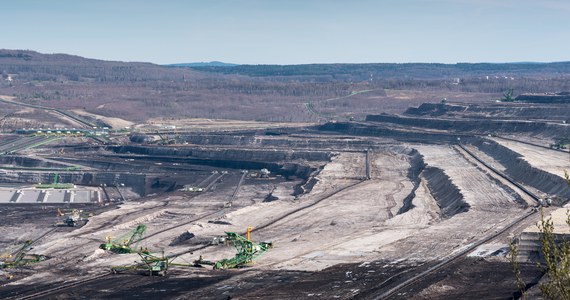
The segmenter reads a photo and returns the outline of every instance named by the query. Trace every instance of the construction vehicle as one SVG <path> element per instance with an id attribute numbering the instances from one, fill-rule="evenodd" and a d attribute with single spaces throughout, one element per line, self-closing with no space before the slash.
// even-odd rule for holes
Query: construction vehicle
<path id="1" fill-rule="evenodd" d="M 266 179 L 270 179 L 270 176 L 271 172 L 266 168 L 264 168 L 258 171 L 254 171 L 248 172 L 250 178 L 257 178 Z"/>
<path id="2" fill-rule="evenodd" d="M 41 183 L 35 186 L 35 188 L 42 189 L 51 189 L 49 188 L 58 189 L 70 189 L 75 188 L 75 185 L 71 183 L 60 183 L 59 180 L 59 175 L 58 173 L 54 173 L 54 179 L 52 183 L 50 184 L 41 184 Z"/>
<path id="3" fill-rule="evenodd" d="M 101 249 L 109 251 L 120 254 L 133 253 L 149 253 L 148 249 L 139 248 L 140 239 L 141 240 L 146 229 L 146 224 L 139 224 L 134 230 L 119 238 L 114 240 L 109 236 L 106 239 L 106 243 L 101 244 L 100 247 Z"/>
<path id="4" fill-rule="evenodd" d="M 236 248 L 237 252 L 233 258 L 223 259 L 216 262 L 213 262 L 205 260 L 200 256 L 199 260 L 194 261 L 194 266 L 209 265 L 213 265 L 213 269 L 220 269 L 239 268 L 248 266 L 252 264 L 254 260 L 269 249 L 274 247 L 271 242 L 262 242 L 256 243 L 250 240 L 250 234 L 254 227 L 248 227 L 246 233 L 246 238 L 234 232 L 224 232 L 227 234 L 223 239 L 218 237 L 217 241 L 223 240 L 227 244 L 231 244 Z"/>
<path id="5" fill-rule="evenodd" d="M 16 250 L 9 253 L 0 257 L 0 268 L 11 268 L 23 266 L 27 265 L 31 263 L 36 263 L 45 260 L 46 256 L 43 255 L 31 254 L 26 253 L 32 249 L 30 246 L 34 241 L 28 240 L 23 243 L 23 244 L 18 246 Z"/>
<path id="6" fill-rule="evenodd" d="M 187 185 L 183 185 L 185 186 L 181 189 L 181 191 L 194 192 L 203 192 L 205 188 L 192 186 Z"/>
<path id="7" fill-rule="evenodd" d="M 58 217 L 62 217 L 62 223 L 58 224 L 58 225 L 62 224 L 64 226 L 75 227 L 81 225 L 85 225 L 88 221 L 88 217 L 92 215 L 87 213 L 82 210 L 76 209 L 72 209 L 69 211 L 65 212 L 63 211 L 59 208 L 57 208 L 57 215 Z"/>
<path id="8" fill-rule="evenodd" d="M 269 174 L 271 173 L 268 169 L 264 168 L 262 169 L 261 169 L 259 173 L 260 173 L 260 178 L 269 178 Z"/>
<path id="9" fill-rule="evenodd" d="M 147 268 L 149 272 L 149 276 L 165 276 L 170 264 L 175 258 L 171 258 L 165 257 L 163 252 L 161 257 L 158 257 L 151 254 L 139 253 L 140 258 L 141 257 L 142 261 Z"/>
<path id="10" fill-rule="evenodd" d="M 141 258 L 141 263 L 129 266 L 120 266 L 112 268 L 113 273 L 116 273 L 128 270 L 142 270 L 150 276 L 165 276 L 170 266 L 180 266 L 189 267 L 194 265 L 186 264 L 172 263 L 178 256 L 170 257 L 165 256 L 163 251 L 161 256 L 158 256 L 148 253 L 139 252 L 138 254 Z"/>
<path id="11" fill-rule="evenodd" d="M 162 140 L 157 144 L 164 145 L 169 145 L 174 144 L 176 143 L 176 139 L 170 138 L 166 138 L 157 130 L 156 132 L 159 137 Z"/>

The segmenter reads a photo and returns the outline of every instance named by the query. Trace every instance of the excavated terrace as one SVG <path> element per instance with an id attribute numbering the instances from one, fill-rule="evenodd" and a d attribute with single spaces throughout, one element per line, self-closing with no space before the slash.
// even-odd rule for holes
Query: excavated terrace
<path id="1" fill-rule="evenodd" d="M 89 152 L 89 157 L 82 159 L 85 149 L 69 150 L 64 155 L 38 150 L 37 157 L 2 156 L 0 165 L 12 167 L 0 170 L 1 182 L 28 183 L 46 179 L 53 170 L 31 170 L 26 168 L 62 169 L 58 172 L 65 182 L 108 187 L 128 196 L 120 201 L 105 200 L 102 207 L 93 206 L 94 216 L 81 228 L 51 231 L 34 245 L 33 253 L 49 256 L 47 260 L 31 267 L 3 284 L 0 296 L 11 297 L 33 286 L 45 288 L 72 280 L 85 279 L 108 272 L 112 267 L 131 264 L 139 256 L 111 254 L 98 248 L 107 236 L 121 236 L 139 224 L 147 224 L 148 230 L 140 245 L 155 251 L 178 256 L 177 261 L 189 264 L 200 256 L 213 261 L 233 256 L 235 249 L 221 245 L 210 245 L 211 240 L 229 231 L 243 233 L 248 226 L 253 226 L 252 238 L 256 241 L 270 241 L 276 246 L 256 260 L 255 265 L 245 270 L 218 271 L 209 269 L 176 268 L 163 284 L 171 283 L 167 295 L 181 298 L 262 297 L 264 285 L 254 283 L 256 278 L 282 292 L 276 298 L 286 298 L 283 290 L 295 282 L 304 283 L 290 293 L 299 296 L 318 295 L 322 298 L 376 297 L 398 282 L 476 244 L 530 212 L 536 201 L 521 190 L 521 186 L 543 196 L 556 197 L 558 203 L 567 202 L 570 194 L 559 169 L 570 169 L 564 153 L 527 143 L 531 131 L 541 134 L 550 130 L 550 124 L 518 128 L 516 139 L 487 136 L 486 130 L 511 130 L 501 124 L 481 129 L 481 134 L 459 127 L 408 125 L 394 119 L 373 119 L 368 122 L 331 123 L 301 130 L 280 129 L 216 133 L 172 134 L 175 143 L 162 145 L 134 143 L 102 146 Z M 21 235 L 29 239 L 41 235 L 56 218 L 43 211 L 32 212 L 28 207 L 22 211 L 37 217 L 22 220 L 17 228 L 12 225 L 22 213 L 10 208 L 2 208 L 14 215 L 1 222 L 5 246 Z M 504 250 L 509 242 L 508 234 L 496 237 L 492 244 L 498 251 L 476 252 L 491 265 L 477 265 L 490 270 L 506 262 Z M 112 275 L 126 290 L 157 283 L 133 272 L 123 275 Z M 106 277 L 99 281 L 64 290 L 61 295 L 69 297 L 108 285 Z M 435 283 L 417 289 L 425 299 L 442 292 Z M 204 192 L 181 191 L 184 186 L 206 187 Z M 326 276 L 340 282 L 332 286 L 323 283 L 320 276 Z M 540 135 L 543 140 L 565 132 L 557 125 L 555 134 Z M 153 288 L 148 295 L 159 296 L 161 292 Z M 261 176 L 260 169 L 268 169 L 269 176 Z M 191 287 L 183 285 L 184 280 L 197 283 Z M 70 165 L 78 165 L 80 169 L 64 170 Z M 508 233 L 516 235 L 517 226 Z M 44 147 L 58 149 L 59 144 Z M 138 142 L 154 139 L 136 138 Z M 480 161 L 468 154 L 473 152 Z M 118 294 L 102 292 L 106 296 Z"/>

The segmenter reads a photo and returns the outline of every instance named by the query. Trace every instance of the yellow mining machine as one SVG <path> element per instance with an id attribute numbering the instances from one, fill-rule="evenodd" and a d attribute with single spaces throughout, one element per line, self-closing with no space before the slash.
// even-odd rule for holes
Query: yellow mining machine
<path id="1" fill-rule="evenodd" d="M 57 216 L 62 218 L 61 223 L 58 223 L 57 226 L 66 226 L 73 227 L 77 226 L 84 225 L 88 222 L 88 218 L 92 216 L 92 214 L 88 213 L 83 210 L 78 209 L 64 210 L 57 208 Z"/>
<path id="2" fill-rule="evenodd" d="M 17 245 L 15 250 L 9 250 L 2 255 L 0 255 L 0 269 L 5 268 L 13 268 L 27 265 L 33 263 L 39 262 L 45 260 L 46 258 L 44 255 L 30 254 L 27 253 L 32 249 L 31 245 L 35 242 L 31 240 L 28 240 L 23 243 L 19 245 Z"/>

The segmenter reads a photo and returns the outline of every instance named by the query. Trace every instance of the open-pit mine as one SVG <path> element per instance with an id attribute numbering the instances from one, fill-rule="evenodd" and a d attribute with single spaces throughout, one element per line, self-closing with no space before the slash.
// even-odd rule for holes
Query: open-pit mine
<path id="1" fill-rule="evenodd" d="M 507 255 L 510 244 L 540 219 L 539 206 L 547 214 L 560 208 L 570 199 L 570 190 L 564 178 L 564 170 L 570 170 L 569 154 L 565 144 L 570 132 L 569 103 L 485 102 L 474 104 L 449 101 L 414 106 L 402 114 L 375 114 L 359 120 L 306 123 L 252 122 L 204 119 L 168 120 L 140 123 L 100 122 L 91 115 L 22 104 L 12 97 L 3 97 L 2 106 L 18 111 L 35 111 L 50 128 L 16 128 L 0 135 L 0 245 L 2 250 L 0 296 L 5 299 L 127 299 L 131 298 L 224 299 L 508 299 L 519 294 Z M 530 259 L 521 259 L 521 271 L 531 294 L 543 274 Z M 21 114 L 19 124 L 30 124 L 32 114 Z"/>

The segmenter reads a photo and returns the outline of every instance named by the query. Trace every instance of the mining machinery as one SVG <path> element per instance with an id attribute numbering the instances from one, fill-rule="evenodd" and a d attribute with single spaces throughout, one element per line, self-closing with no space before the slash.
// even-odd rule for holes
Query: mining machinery
<path id="1" fill-rule="evenodd" d="M 271 173 L 268 169 L 264 168 L 260 170 L 260 178 L 269 178 L 269 174 Z"/>
<path id="2" fill-rule="evenodd" d="M 31 250 L 31 246 L 34 241 L 28 240 L 22 244 L 18 246 L 16 250 L 9 253 L 0 257 L 0 268 L 11 268 L 23 266 L 33 263 L 39 262 L 44 260 L 47 258 L 43 255 L 31 254 L 26 253 Z"/>
<path id="3" fill-rule="evenodd" d="M 68 211 L 62 211 L 62 210 L 58 208 L 57 211 L 57 215 L 58 217 L 62 217 L 62 223 L 58 224 L 60 226 L 66 226 L 73 227 L 81 225 L 85 225 L 88 221 L 88 217 L 92 215 L 90 214 L 89 214 L 79 209 L 72 209 Z"/>
<path id="4" fill-rule="evenodd" d="M 188 264 L 172 263 L 178 256 L 170 257 L 165 256 L 163 251 L 161 257 L 150 253 L 140 252 L 136 254 L 138 254 L 141 258 L 141 262 L 134 265 L 128 266 L 118 266 L 112 268 L 112 272 L 116 273 L 129 270 L 140 270 L 146 272 L 150 276 L 166 276 L 168 269 L 172 266 L 190 267 L 194 265 Z"/>
<path id="5" fill-rule="evenodd" d="M 101 244 L 100 247 L 101 249 L 109 251 L 120 254 L 131 253 L 149 253 L 147 249 L 139 248 L 139 243 L 142 238 L 144 233 L 146 230 L 146 224 L 139 224 L 134 230 L 119 238 L 114 240 L 108 236 L 106 239 L 106 243 Z"/>
<path id="6" fill-rule="evenodd" d="M 246 233 L 246 238 L 234 232 L 225 232 L 226 236 L 222 239 L 216 239 L 225 241 L 226 244 L 231 244 L 236 248 L 237 252 L 233 258 L 224 259 L 214 262 L 203 260 L 201 256 L 198 260 L 194 261 L 194 266 L 209 265 L 213 265 L 213 269 L 221 269 L 238 268 L 252 265 L 254 260 L 269 249 L 274 247 L 271 242 L 262 242 L 256 243 L 250 240 L 250 233 L 253 228 L 248 226 Z"/>

